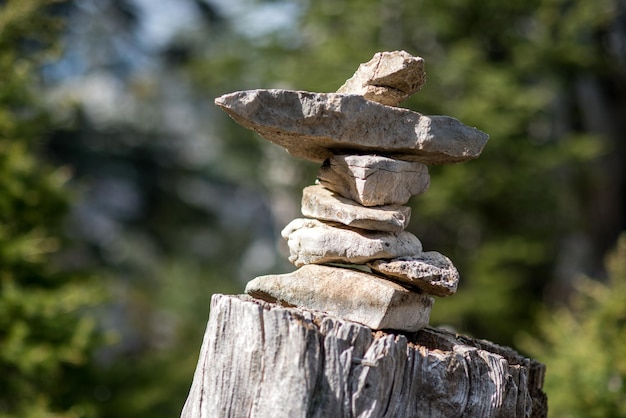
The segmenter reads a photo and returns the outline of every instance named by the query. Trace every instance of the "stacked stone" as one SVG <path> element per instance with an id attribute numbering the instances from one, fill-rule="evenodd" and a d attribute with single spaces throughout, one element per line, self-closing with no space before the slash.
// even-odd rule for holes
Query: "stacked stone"
<path id="1" fill-rule="evenodd" d="M 285 147 L 291 155 L 322 163 L 316 184 L 303 189 L 302 214 L 306 217 L 293 220 L 281 231 L 290 249 L 289 260 L 299 269 L 292 273 L 257 277 L 246 285 L 246 292 L 254 297 L 291 306 L 318 310 L 377 329 L 416 331 L 427 325 L 434 300 L 428 295 L 449 296 L 456 292 L 459 275 L 451 260 L 437 252 L 424 252 L 418 238 L 406 230 L 412 210 L 407 204 L 411 196 L 423 194 L 431 184 L 427 165 L 462 162 L 479 156 L 488 139 L 487 135 L 452 118 L 444 116 L 426 116 L 396 106 L 421 88 L 424 82 L 423 59 L 401 51 L 377 53 L 370 62 L 362 64 L 354 75 L 335 93 L 317 93 L 283 90 L 255 90 L 231 93 L 216 99 L 216 103 L 241 125 L 257 132 L 267 140 Z"/>

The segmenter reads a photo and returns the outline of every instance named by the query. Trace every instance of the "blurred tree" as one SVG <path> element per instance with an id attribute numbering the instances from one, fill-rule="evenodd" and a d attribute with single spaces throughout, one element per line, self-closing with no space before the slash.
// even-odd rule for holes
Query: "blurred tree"
<path id="1" fill-rule="evenodd" d="M 607 257 L 608 282 L 604 284 L 588 278 L 580 278 L 577 282 L 577 292 L 573 294 L 570 306 L 557 309 L 544 309 L 539 318 L 541 333 L 539 337 L 526 337 L 522 345 L 537 358 L 549 365 L 545 383 L 546 390 L 549 395 L 551 417 L 626 417 L 626 348 L 623 343 L 626 339 L 626 307 L 623 302 L 623 296 L 626 292 L 626 233 L 618 241 L 616 249 Z"/>
<path id="2" fill-rule="evenodd" d="M 67 207 L 67 193 L 63 188 L 68 176 L 67 170 L 52 168 L 43 163 L 38 153 L 42 137 L 51 126 L 46 114 L 38 103 L 38 69 L 42 62 L 51 58 L 52 45 L 59 32 L 59 21 L 50 16 L 49 0 L 5 1 L 0 7 L 0 125 L 0 388 L 0 417 L 74 417 L 93 416 L 96 410 L 93 395 L 95 384 L 87 379 L 94 349 L 102 342 L 93 318 L 89 313 L 102 298 L 102 288 L 83 274 L 63 270 L 54 264 L 55 257 L 65 246 L 60 230 Z"/>
<path id="3" fill-rule="evenodd" d="M 426 87 L 405 105 L 423 113 L 451 115 L 492 135 L 481 159 L 463 165 L 432 167 L 432 191 L 414 199 L 412 229 L 427 249 L 448 254 L 461 270 L 462 284 L 457 296 L 437 301 L 432 322 L 451 324 L 460 331 L 510 345 L 520 330 L 534 331 L 534 311 L 545 300 L 566 299 L 572 280 L 580 271 L 592 273 L 619 230 L 624 229 L 623 115 L 626 110 L 624 1 L 540 0 L 508 2 L 460 0 L 433 2 L 393 0 L 261 0 L 149 2 L 130 0 L 81 0 L 68 9 L 65 57 L 44 72 L 49 83 L 46 95 L 59 128 L 50 136 L 47 149 L 59 165 L 71 165 L 75 173 L 70 184 L 82 197 L 74 202 L 67 230 L 78 243 L 66 257 L 83 266 L 97 266 L 115 300 L 103 314 L 108 327 L 120 333 L 120 343 L 105 352 L 99 374 L 103 414 L 119 416 L 170 416 L 179 412 L 190 383 L 212 292 L 241 292 L 244 282 L 259 274 L 291 269 L 276 247 L 279 229 L 298 214 L 301 188 L 314 181 L 317 165 L 289 158 L 282 150 L 238 126 L 213 106 L 211 98 L 236 89 L 281 87 L 332 92 L 377 51 L 400 49 L 425 57 L 428 75 Z"/>
<path id="4" fill-rule="evenodd" d="M 178 74 L 187 61 L 185 32 L 174 19 L 186 18 L 178 10 L 188 7 L 204 19 L 201 24 L 219 24 L 219 17 L 209 6 L 199 9 L 193 1 L 171 3 L 160 2 L 155 9 L 166 8 L 166 22 L 153 23 L 153 6 L 125 0 L 71 2 L 62 12 L 67 24 L 62 58 L 43 69 L 47 85 L 45 100 L 56 124 L 46 139 L 47 155 L 59 165 L 72 167 L 73 175 L 67 185 L 77 192 L 65 230 L 76 244 L 65 251 L 64 260 L 98 272 L 112 298 L 100 310 L 103 327 L 117 335 L 118 342 L 100 351 L 92 372 L 98 383 L 98 411 L 102 416 L 169 417 L 179 414 L 187 394 L 200 347 L 212 292 L 237 293 L 244 287 L 239 279 L 255 268 L 270 269 L 274 263 L 275 230 L 263 196 L 246 177 L 252 177 L 252 150 L 222 154 L 221 141 L 215 140 L 211 120 L 207 116 L 217 112 L 210 101 L 194 93 L 186 78 Z M 165 44 L 160 31 L 170 23 L 181 30 L 180 39 Z"/>

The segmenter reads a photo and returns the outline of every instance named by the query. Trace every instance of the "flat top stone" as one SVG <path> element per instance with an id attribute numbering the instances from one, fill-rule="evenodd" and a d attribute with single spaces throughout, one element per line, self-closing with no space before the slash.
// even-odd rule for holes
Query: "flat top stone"
<path id="1" fill-rule="evenodd" d="M 460 162 L 477 158 L 486 144 L 488 135 L 475 128 L 468 127 L 456 119 L 446 116 L 428 116 L 406 109 L 383 105 L 366 99 L 362 96 L 333 93 L 316 93 L 277 89 L 240 91 L 224 95 L 215 99 L 215 103 L 232 117 L 237 123 L 260 134 L 264 138 L 285 148 L 294 156 L 320 163 L 334 154 L 355 154 L 374 153 L 410 161 L 417 161 L 428 164 L 439 164 Z"/>
<path id="2" fill-rule="evenodd" d="M 425 81 L 424 60 L 420 57 L 415 57 L 404 51 L 394 51 L 390 52 L 377 52 L 371 60 L 360 65 L 355 74 L 340 87 L 337 92 L 347 94 L 359 94 L 370 100 L 387 105 L 396 106 L 421 89 Z"/>

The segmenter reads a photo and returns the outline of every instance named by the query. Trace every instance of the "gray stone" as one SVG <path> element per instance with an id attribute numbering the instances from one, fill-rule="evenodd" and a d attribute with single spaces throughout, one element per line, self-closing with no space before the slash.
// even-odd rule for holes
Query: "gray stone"
<path id="1" fill-rule="evenodd" d="M 399 285 L 370 274 L 350 269 L 316 265 L 307 265 L 294 272 L 280 275 L 270 275 L 258 277 L 248 283 L 245 291 L 252 296 L 270 302 L 278 302 L 285 305 L 321 311 L 340 318 L 360 323 L 374 329 L 390 329 L 413 332 L 428 325 L 430 312 L 434 302 L 432 298 L 417 293 L 411 292 Z"/>
<path id="2" fill-rule="evenodd" d="M 378 259 L 391 259 L 401 257 L 417 255 L 422 251 L 422 245 L 418 238 L 406 231 L 394 232 L 371 231 L 351 228 L 340 224 L 330 224 L 318 220 L 298 218 L 292 221 L 281 232 L 282 236 L 287 239 L 290 252 L 289 261 L 298 267 L 307 264 L 342 263 L 363 264 Z"/>
<path id="3" fill-rule="evenodd" d="M 437 252 L 424 252 L 415 256 L 390 260 L 378 260 L 367 264 L 371 269 L 391 278 L 395 279 L 407 285 L 418 288 L 425 293 L 438 296 L 448 296 L 454 294 L 456 291 L 459 279 L 459 273 L 449 258 Z"/>
<path id="4" fill-rule="evenodd" d="M 394 51 L 392 52 L 377 52 L 369 62 L 361 64 L 355 73 L 337 92 L 347 94 L 359 94 L 372 101 L 391 106 L 396 106 L 421 89 L 425 81 L 424 60 L 420 57 L 414 57 L 404 51 Z"/>
<path id="5" fill-rule="evenodd" d="M 321 185 L 365 206 L 394 205 L 403 205 L 407 203 L 411 196 L 424 193 L 429 188 L 430 180 L 427 166 L 421 163 L 398 160 L 376 155 L 335 155 L 324 162 L 318 173 L 318 179 Z"/>
<path id="6" fill-rule="evenodd" d="M 446 116 L 425 116 L 407 109 L 386 106 L 366 99 L 362 96 L 333 93 L 316 93 L 276 89 L 241 91 L 227 94 L 215 99 L 215 103 L 241 125 L 258 133 L 266 139 L 287 149 L 292 155 L 320 163 L 334 154 L 350 152 L 383 154 L 405 160 L 422 162 L 428 164 L 438 164 L 459 162 L 478 158 L 488 139 L 488 135 L 476 129 L 464 125 L 456 119 Z"/>
<path id="7" fill-rule="evenodd" d="M 411 213 L 411 208 L 407 206 L 390 205 L 371 208 L 365 207 L 349 199 L 345 198 L 322 186 L 317 185 L 307 187 L 303 189 L 302 205 L 301 209 L 304 216 L 325 221 L 338 222 L 350 227 L 370 230 L 394 232 L 404 230 L 408 225 Z"/>

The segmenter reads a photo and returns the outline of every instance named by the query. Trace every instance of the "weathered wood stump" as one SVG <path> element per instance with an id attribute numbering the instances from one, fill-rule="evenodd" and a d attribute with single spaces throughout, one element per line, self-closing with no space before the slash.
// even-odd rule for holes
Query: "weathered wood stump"
<path id="1" fill-rule="evenodd" d="M 447 331 L 428 327 L 414 333 L 374 331 L 367 327 L 318 312 L 286 307 L 257 300 L 245 295 L 230 296 L 213 295 L 211 312 L 191 390 L 182 412 L 182 417 L 494 417 L 546 417 L 547 401 L 542 389 L 545 366 L 510 349 L 485 341 L 459 336 Z"/>

